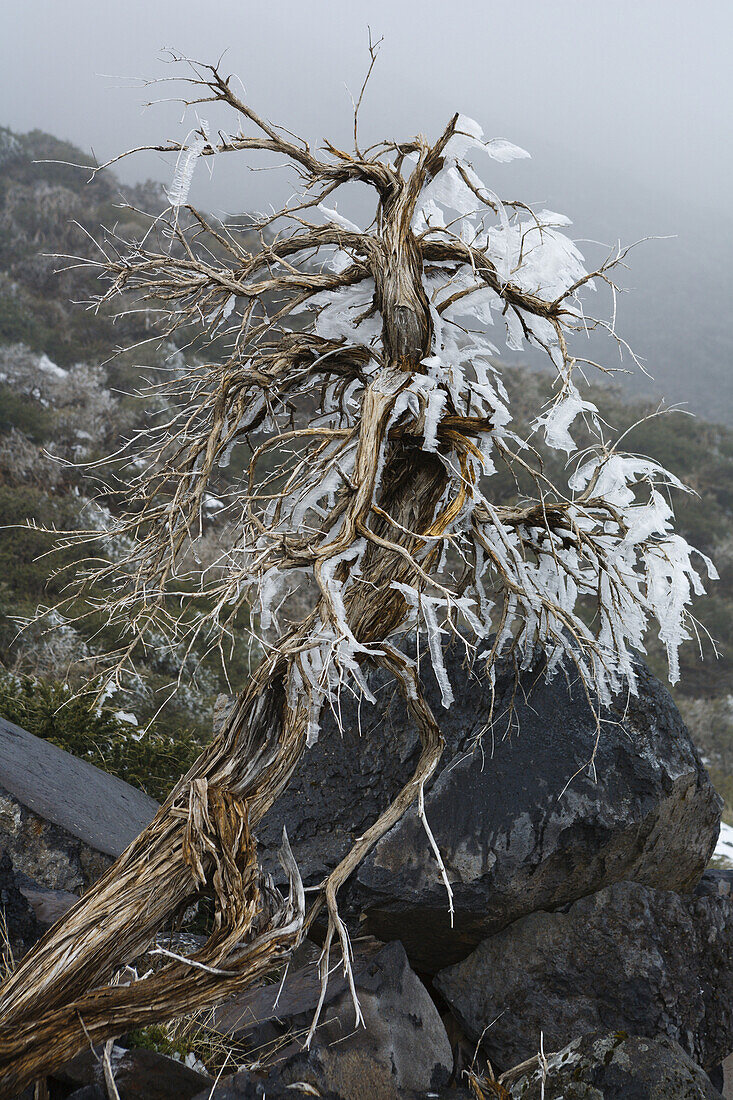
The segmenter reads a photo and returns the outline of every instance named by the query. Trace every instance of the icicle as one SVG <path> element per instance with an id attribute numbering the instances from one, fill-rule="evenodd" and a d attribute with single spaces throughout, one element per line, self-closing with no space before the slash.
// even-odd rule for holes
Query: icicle
<path id="1" fill-rule="evenodd" d="M 171 186 L 167 193 L 168 201 L 172 207 L 178 208 L 186 204 L 197 160 L 207 143 L 207 139 L 204 135 L 207 125 L 202 119 L 201 124 L 204 133 L 197 133 L 187 149 L 180 152 Z"/>
<path id="2" fill-rule="evenodd" d="M 359 227 L 339 213 L 336 209 L 329 208 L 323 204 L 319 204 L 317 208 L 324 216 L 326 220 L 344 229 L 361 235 L 362 231 Z"/>

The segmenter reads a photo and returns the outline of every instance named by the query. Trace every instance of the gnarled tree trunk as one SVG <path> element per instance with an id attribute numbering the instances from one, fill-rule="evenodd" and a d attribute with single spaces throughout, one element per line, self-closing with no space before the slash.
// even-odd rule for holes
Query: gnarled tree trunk
<path id="1" fill-rule="evenodd" d="M 303 753 L 307 718 L 302 706 L 287 704 L 290 654 L 309 641 L 310 618 L 261 665 L 240 697 L 223 731 L 178 784 L 150 824 L 100 880 L 32 950 L 0 991 L 0 1097 L 9 1097 L 80 1051 L 89 1041 L 101 1041 L 129 1029 L 209 1006 L 261 977 L 298 944 L 303 918 L 274 921 L 255 933 L 252 926 L 263 910 L 255 853 L 249 834 L 284 790 Z M 383 344 L 390 357 L 364 394 L 355 480 L 365 505 L 352 511 L 355 532 L 366 522 L 379 454 L 396 395 L 430 349 L 431 325 L 415 243 L 409 226 L 410 206 L 401 200 L 382 209 L 384 247 L 376 275 L 378 305 L 384 321 Z M 405 439 L 392 443 L 383 474 L 380 506 L 389 518 L 379 520 L 373 531 L 413 552 L 420 540 L 404 533 L 438 535 L 444 521 L 435 513 L 447 482 L 442 463 Z M 121 966 L 132 962 L 148 947 L 156 932 L 204 891 L 214 891 L 218 928 L 202 951 L 188 963 L 172 962 L 152 977 L 124 986 L 104 986 Z M 404 615 L 404 599 L 392 582 L 415 580 L 410 560 L 373 542 L 364 557 L 363 574 L 374 587 L 347 599 L 348 623 L 360 644 L 379 643 L 400 625 Z M 424 735 L 424 750 L 414 778 L 334 874 L 324 899 L 335 905 L 335 891 L 376 841 L 401 815 L 436 768 L 443 740 L 417 689 L 409 699 Z M 244 835 L 233 840 L 232 817 L 243 822 Z M 239 874 L 243 884 L 231 892 Z"/>
<path id="2" fill-rule="evenodd" d="M 510 651 L 525 668 L 545 648 L 547 674 L 572 664 L 588 695 L 605 704 L 620 687 L 634 688 L 633 649 L 638 648 L 651 616 L 659 622 L 674 681 L 692 593 L 703 590 L 686 541 L 673 533 L 665 491 L 681 484 L 657 464 L 609 443 L 593 403 L 582 400 L 569 335 L 599 326 L 615 337 L 614 321 L 594 320 L 581 306 L 578 293 L 594 279 L 616 289 L 608 273 L 629 251 L 620 249 L 589 273 L 574 243 L 558 231 L 563 217 L 500 198 L 480 180 L 465 150 L 502 162 L 525 153 L 506 141 L 484 142 L 478 124 L 456 115 L 433 146 L 423 137 L 359 149 L 355 111 L 353 155 L 327 144 L 324 155 L 255 114 L 216 67 L 193 62 L 189 105 L 215 101 L 235 112 L 237 126 L 213 139 L 202 121 L 187 144 L 155 147 L 178 157 L 164 242 L 156 246 L 153 230 L 121 256 L 115 240 L 98 265 L 111 284 L 100 303 L 134 291 L 168 316 L 167 336 L 190 324 L 231 341 L 228 361 L 193 367 L 161 391 L 175 411 L 142 456 L 145 472 L 113 523 L 126 548 L 83 575 L 81 585 L 106 584 L 106 617 L 127 639 L 118 672 L 152 626 L 169 625 L 166 600 L 192 537 L 214 467 L 251 432 L 265 435 L 240 486 L 241 558 L 224 555 L 223 581 L 208 582 L 202 567 L 194 597 L 213 601 L 206 625 L 225 631 L 254 589 L 264 621 L 281 581 L 291 593 L 302 571 L 315 579 L 320 595 L 314 612 L 282 637 L 243 690 L 225 728 L 177 786 L 150 825 L 97 884 L 29 954 L 0 991 L 0 1097 L 9 1097 L 92 1041 L 209 1005 L 258 978 L 292 950 L 324 904 L 329 915 L 320 972 L 325 984 L 334 936 L 349 970 L 349 940 L 336 906 L 337 889 L 382 834 L 417 800 L 442 754 L 441 733 L 421 693 L 416 666 L 389 644 L 391 636 L 415 624 L 426 631 L 444 705 L 451 705 L 436 608 L 454 634 L 462 621 L 481 639 L 494 635 L 485 664 Z M 414 776 L 328 877 L 306 915 L 297 872 L 284 845 L 291 886 L 287 901 L 269 885 L 257 868 L 251 834 L 299 765 L 324 699 L 333 700 L 344 681 L 367 693 L 359 664 L 387 666 L 395 675 L 422 737 L 422 752 Z M 261 249 L 252 252 L 239 227 L 216 224 L 187 203 L 185 196 L 196 157 L 254 151 L 277 152 L 301 175 L 303 201 L 260 221 Z M 536 449 L 510 430 L 511 412 L 480 327 L 500 317 L 515 348 L 523 339 L 548 353 L 557 375 L 557 392 L 532 426 L 551 448 L 583 459 L 563 485 L 551 481 Z M 204 891 L 215 898 L 215 928 L 202 952 L 124 987 L 104 983 L 146 949 L 157 931 Z M 376 218 L 364 232 L 323 203 L 344 183 L 370 186 L 377 195 Z M 480 479 L 496 471 L 495 458 L 511 472 L 521 499 L 500 507 L 484 493 Z M 260 457 L 275 446 L 288 453 L 277 478 L 258 482 Z M 313 310 L 310 331 L 282 330 L 291 315 L 305 305 Z M 580 453 L 568 429 L 584 414 L 592 444 Z M 449 545 L 461 565 L 441 567 Z M 307 220 L 316 207 L 327 224 Z"/>

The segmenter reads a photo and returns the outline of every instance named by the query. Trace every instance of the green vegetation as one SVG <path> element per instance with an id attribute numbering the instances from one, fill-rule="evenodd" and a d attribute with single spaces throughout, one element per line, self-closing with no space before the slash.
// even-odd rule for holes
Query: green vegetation
<path id="1" fill-rule="evenodd" d="M 191 765 L 203 748 L 203 741 L 192 728 L 178 730 L 175 736 L 156 730 L 155 725 L 140 729 L 120 718 L 108 708 L 97 707 L 88 697 L 72 694 L 67 684 L 25 676 L 19 677 L 0 672 L 0 712 L 6 719 L 117 776 L 160 801 L 164 799 L 177 780 Z"/>
<path id="2" fill-rule="evenodd" d="M 231 1056 L 236 1047 L 229 1036 L 224 1036 L 208 1025 L 206 1018 L 202 1019 L 202 1014 L 173 1020 L 163 1025 L 152 1025 L 126 1033 L 124 1044 L 130 1048 L 151 1050 L 194 1066 L 200 1070 L 204 1069 L 214 1077 L 227 1064 L 231 1066 Z"/>
<path id="3" fill-rule="evenodd" d="M 50 624 L 31 624 L 19 633 L 18 624 L 33 618 L 39 606 L 54 607 L 68 595 L 67 585 L 90 549 L 72 545 L 50 554 L 55 538 L 26 524 L 59 531 L 104 530 L 115 498 L 84 478 L 77 464 L 104 457 L 132 432 L 146 432 L 160 410 L 154 401 L 129 397 L 153 371 L 177 352 L 170 342 L 160 341 L 139 352 L 109 356 L 119 344 L 133 344 L 149 336 L 145 315 L 136 314 L 112 326 L 112 318 L 77 305 L 101 290 L 92 271 L 63 264 L 60 253 L 91 256 L 100 225 L 117 223 L 121 233 L 132 237 L 148 228 L 145 217 L 126 207 L 117 181 L 109 172 L 90 179 L 89 172 L 44 160 L 90 163 L 78 149 L 39 132 L 18 136 L 0 128 L 0 695 L 0 712 L 10 720 L 113 773 L 161 800 L 210 738 L 213 700 L 228 685 L 220 666 L 197 646 L 188 656 L 154 644 L 142 658 L 142 675 L 131 691 L 98 705 L 89 689 L 90 677 L 99 670 L 98 655 L 115 648 L 120 641 L 86 602 L 74 600 Z M 157 209 L 162 201 L 158 185 L 129 188 L 124 198 L 138 209 Z M 107 482 L 125 486 L 132 471 L 122 460 L 104 471 Z M 236 654 L 232 668 L 239 682 L 248 676 L 248 653 Z M 183 671 L 181 690 L 161 709 Z M 114 716 L 121 711 L 135 715 L 138 726 Z M 207 532 L 214 547 L 219 537 L 213 527 Z"/>
<path id="4" fill-rule="evenodd" d="M 177 1055 L 184 1059 L 190 1048 L 185 1039 L 172 1035 L 164 1025 L 150 1025 L 146 1028 L 137 1029 L 127 1033 L 126 1038 L 130 1048 L 145 1049 L 154 1051 L 171 1057 Z"/>

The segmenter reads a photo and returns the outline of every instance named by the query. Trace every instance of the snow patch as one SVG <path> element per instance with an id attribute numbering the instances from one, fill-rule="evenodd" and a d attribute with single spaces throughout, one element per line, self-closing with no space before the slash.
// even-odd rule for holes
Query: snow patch
<path id="1" fill-rule="evenodd" d="M 733 869 L 733 827 L 721 821 L 719 837 L 713 854 L 713 858 L 724 860 Z"/>
<path id="2" fill-rule="evenodd" d="M 134 726 L 138 726 L 138 721 L 135 715 L 130 712 L 126 712 L 122 710 L 117 710 L 113 716 L 119 721 L 124 722 Z"/>
<path id="3" fill-rule="evenodd" d="M 44 373 L 52 375 L 59 378 L 67 377 L 69 372 L 56 364 L 44 353 L 39 357 L 37 365 L 38 369 Z"/>

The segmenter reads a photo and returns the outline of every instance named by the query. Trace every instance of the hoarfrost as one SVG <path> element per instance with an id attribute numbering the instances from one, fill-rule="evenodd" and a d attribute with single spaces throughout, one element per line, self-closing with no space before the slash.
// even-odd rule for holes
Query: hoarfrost
<path id="1" fill-rule="evenodd" d="M 509 649 L 522 669 L 544 653 L 548 678 L 570 663 L 603 703 L 622 687 L 636 691 L 634 656 L 655 618 L 674 682 L 679 674 L 678 648 L 689 636 L 689 603 L 704 590 L 688 544 L 673 532 L 673 512 L 665 490 L 686 488 L 653 460 L 616 451 L 605 439 L 596 407 L 577 387 L 580 370 L 565 344 L 585 323 L 581 296 L 591 285 L 583 254 L 562 230 L 572 223 L 565 215 L 501 200 L 476 170 L 501 164 L 530 155 L 504 139 L 486 140 L 479 124 L 461 114 L 438 170 L 417 196 L 411 226 L 425 252 L 422 280 L 432 328 L 431 346 L 418 368 L 397 371 L 382 347 L 383 320 L 373 277 L 315 294 L 290 313 L 308 315 L 292 329 L 313 341 L 281 393 L 267 373 L 258 374 L 256 355 L 241 370 L 252 391 L 219 431 L 220 467 L 228 465 L 232 447 L 252 423 L 261 434 L 291 441 L 299 429 L 292 408 L 301 381 L 309 404 L 307 430 L 272 479 L 283 491 L 251 497 L 256 520 L 246 522 L 239 554 L 241 591 L 253 591 L 262 631 L 275 627 L 278 602 L 292 594 L 305 573 L 319 585 L 309 638 L 292 660 L 287 697 L 307 700 L 307 742 L 317 739 L 321 707 L 328 705 L 338 714 L 342 689 L 373 701 L 362 666 L 376 651 L 358 642 L 347 613 L 352 586 L 367 583 L 360 570 L 371 546 L 393 538 L 395 562 L 411 547 L 414 584 L 392 582 L 405 599 L 407 624 L 425 637 L 444 708 L 454 697 L 443 659 L 444 642 L 467 626 L 473 639 L 494 637 L 482 656 L 492 660 Z M 552 486 L 542 469 L 533 469 L 530 441 L 519 437 L 487 328 L 494 325 L 513 351 L 531 344 L 544 350 L 557 370 L 557 396 L 531 424 L 551 449 L 575 456 L 578 416 L 595 442 L 566 481 Z M 410 543 L 409 520 L 389 515 L 380 492 L 398 439 L 422 450 L 445 479 L 431 526 Z M 336 209 L 320 203 L 316 209 L 325 221 L 344 232 L 318 254 L 318 271 L 339 274 L 367 256 L 347 235 L 363 232 Z M 492 478 L 501 464 L 534 478 L 536 497 L 501 506 L 492 501 Z M 179 159 L 169 198 L 174 207 L 185 203 L 196 163 L 207 142 L 199 133 Z M 360 453 L 360 410 L 370 391 L 384 401 L 384 417 L 369 455 Z M 351 350 L 340 362 L 313 384 L 321 360 Z M 366 486 L 371 497 L 356 520 L 349 508 Z M 228 319 L 237 302 L 233 294 L 210 320 Z M 402 159 L 406 171 L 420 160 L 413 152 Z M 710 578 L 715 567 L 703 556 Z"/>
<path id="2" fill-rule="evenodd" d="M 362 232 L 358 226 L 340 213 L 335 209 L 329 208 L 323 204 L 319 204 L 317 208 L 329 222 L 333 223 L 350 232 L 358 233 Z"/>
<path id="3" fill-rule="evenodd" d="M 569 383 L 560 398 L 555 402 L 547 413 L 535 420 L 532 426 L 533 430 L 543 429 L 546 442 L 551 447 L 558 450 L 563 450 L 570 454 L 575 450 L 575 443 L 570 434 L 569 430 L 578 415 L 584 412 L 597 413 L 597 408 L 592 402 L 583 400 L 574 384 Z"/>
<path id="4" fill-rule="evenodd" d="M 117 720 L 134 726 L 138 726 L 138 718 L 132 713 L 121 710 L 117 710 L 113 715 Z"/>

